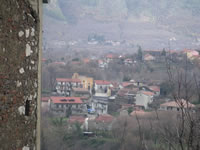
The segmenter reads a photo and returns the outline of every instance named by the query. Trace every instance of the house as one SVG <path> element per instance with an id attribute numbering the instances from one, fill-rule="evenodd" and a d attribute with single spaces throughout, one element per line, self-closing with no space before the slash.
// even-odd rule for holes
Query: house
<path id="1" fill-rule="evenodd" d="M 87 108 L 86 104 L 83 103 L 80 97 L 50 97 L 50 110 L 53 112 L 62 116 L 70 116 L 72 114 L 87 114 Z"/>
<path id="2" fill-rule="evenodd" d="M 104 129 L 108 130 L 111 130 L 112 129 L 112 125 L 115 118 L 112 116 L 108 114 L 102 114 L 104 115 L 99 115 L 95 120 L 96 124 L 96 128 L 102 130 L 106 130 Z"/>
<path id="3" fill-rule="evenodd" d="M 124 60 L 124 64 L 127 65 L 132 65 L 133 64 L 133 60 L 129 58 L 128 58 Z"/>
<path id="4" fill-rule="evenodd" d="M 146 110 L 148 108 L 148 104 L 151 104 L 153 102 L 153 98 L 155 94 L 153 92 L 145 91 L 139 91 L 136 95 L 136 100 L 135 104 L 138 106 L 144 107 Z"/>
<path id="5" fill-rule="evenodd" d="M 107 92 L 109 92 L 109 88 L 113 85 L 112 84 L 110 81 L 102 80 L 95 80 L 94 82 L 95 84 L 94 88 L 96 93 L 106 93 L 110 94 Z M 107 95 L 109 96 L 111 95 Z"/>
<path id="6" fill-rule="evenodd" d="M 156 86 L 149 86 L 149 90 L 154 93 L 155 93 L 156 96 L 159 96 L 160 94 L 160 87 Z"/>
<path id="7" fill-rule="evenodd" d="M 107 54 L 106 57 L 106 61 L 107 63 L 111 62 L 114 58 L 114 55 L 112 54 Z"/>
<path id="8" fill-rule="evenodd" d="M 91 93 L 93 85 L 94 81 L 92 77 L 88 77 L 79 75 L 78 73 L 74 73 L 72 77 L 72 79 L 79 79 L 81 82 L 83 88 L 88 89 Z"/>
<path id="9" fill-rule="evenodd" d="M 107 114 L 108 108 L 108 104 L 109 98 L 105 96 L 106 97 L 100 96 L 93 96 L 92 101 L 92 109 L 94 110 L 96 114 Z"/>
<path id="10" fill-rule="evenodd" d="M 98 64 L 99 68 L 104 69 L 108 67 L 108 64 L 102 60 L 98 60 Z"/>
<path id="11" fill-rule="evenodd" d="M 151 61 L 155 60 L 155 57 L 149 54 L 146 54 L 144 57 L 144 61 Z"/>
<path id="12" fill-rule="evenodd" d="M 83 61 L 84 64 L 86 64 L 90 63 L 90 59 L 88 58 L 84 58 Z"/>
<path id="13" fill-rule="evenodd" d="M 56 88 L 57 94 L 65 96 L 70 96 L 71 94 L 72 88 L 80 88 L 82 87 L 81 80 L 79 79 L 63 78 L 56 78 Z"/>
<path id="14" fill-rule="evenodd" d="M 122 82 L 120 85 L 121 88 L 126 88 L 126 87 L 134 85 L 134 83 L 130 82 Z"/>
<path id="15" fill-rule="evenodd" d="M 88 121 L 89 129 L 91 130 L 95 129 L 96 130 L 111 130 L 112 128 L 113 122 L 114 124 L 115 119 L 114 117 L 108 114 L 101 114 L 103 115 L 98 115 L 94 120 L 90 120 Z"/>
<path id="16" fill-rule="evenodd" d="M 180 111 L 181 108 L 186 109 L 191 109 L 195 107 L 195 105 L 190 103 L 190 102 L 185 101 L 187 100 L 182 99 L 180 100 L 172 101 L 164 103 L 160 105 L 160 110 L 162 110 L 169 111 L 167 110 L 174 111 Z"/>
<path id="17" fill-rule="evenodd" d="M 136 117 L 136 116 L 140 118 L 148 116 L 152 114 L 151 112 L 146 112 L 143 110 L 141 110 L 137 109 L 139 110 L 135 110 L 129 114 L 131 115 L 129 116 L 135 117 Z"/>
<path id="18" fill-rule="evenodd" d="M 199 56 L 199 52 L 195 50 L 191 50 L 185 49 L 184 51 L 183 49 L 183 54 L 186 54 L 187 58 L 191 60 L 195 59 L 195 57 Z"/>

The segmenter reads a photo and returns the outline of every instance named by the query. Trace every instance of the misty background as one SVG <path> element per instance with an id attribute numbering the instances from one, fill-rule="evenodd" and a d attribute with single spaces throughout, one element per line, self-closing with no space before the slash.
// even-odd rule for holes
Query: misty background
<path id="1" fill-rule="evenodd" d="M 97 35 L 103 37 L 103 42 L 96 44 L 97 49 L 101 44 L 105 44 L 109 45 L 109 41 L 115 42 L 113 49 L 119 50 L 126 49 L 133 50 L 134 46 L 140 45 L 145 49 L 156 49 L 169 48 L 173 49 L 196 48 L 200 45 L 200 32 L 199 28 L 200 24 L 200 0 L 144 0 L 140 1 L 136 0 L 51 0 L 49 4 L 44 6 L 44 42 L 45 46 L 48 45 L 48 47 L 60 49 L 68 47 L 71 45 L 75 46 L 79 45 L 79 49 L 85 49 L 85 46 L 88 47 L 88 40 L 89 36 Z M 113 47 L 107 47 L 110 49 Z"/>

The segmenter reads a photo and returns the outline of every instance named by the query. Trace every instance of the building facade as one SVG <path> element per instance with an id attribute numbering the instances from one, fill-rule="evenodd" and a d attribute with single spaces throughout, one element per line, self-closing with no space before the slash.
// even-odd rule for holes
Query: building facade
<path id="1" fill-rule="evenodd" d="M 60 116 L 67 117 L 65 116 L 69 117 L 70 115 L 79 114 L 87 114 L 87 108 L 86 104 L 83 103 L 80 97 L 50 97 L 51 104 L 50 105 L 50 110 L 54 113 L 59 115 Z"/>
<path id="2" fill-rule="evenodd" d="M 80 88 L 82 87 L 81 80 L 77 79 L 65 78 L 56 78 L 56 91 L 58 95 L 67 96 L 71 96 L 72 89 L 75 88 Z"/>
<path id="3" fill-rule="evenodd" d="M 135 104 L 138 106 L 140 106 L 144 108 L 145 109 L 147 109 L 149 104 L 151 104 L 153 101 L 154 93 L 146 91 L 139 91 L 136 96 L 136 100 Z"/>

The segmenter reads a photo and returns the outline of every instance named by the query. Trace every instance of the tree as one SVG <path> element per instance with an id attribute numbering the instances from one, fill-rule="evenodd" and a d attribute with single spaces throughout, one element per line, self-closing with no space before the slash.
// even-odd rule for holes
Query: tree
<path id="1" fill-rule="evenodd" d="M 140 61 L 144 60 L 143 59 L 143 55 L 141 46 L 138 46 L 137 59 Z"/>
<path id="2" fill-rule="evenodd" d="M 166 82 L 161 83 L 160 88 L 160 92 L 161 96 L 166 96 L 172 93 L 173 89 L 173 86 L 172 88 L 170 83 L 166 81 Z"/>
<path id="3" fill-rule="evenodd" d="M 162 56 L 166 56 L 166 51 L 164 47 L 161 54 Z"/>
<path id="4" fill-rule="evenodd" d="M 133 110 L 133 107 L 129 107 L 128 110 L 128 114 L 130 115 Z"/>

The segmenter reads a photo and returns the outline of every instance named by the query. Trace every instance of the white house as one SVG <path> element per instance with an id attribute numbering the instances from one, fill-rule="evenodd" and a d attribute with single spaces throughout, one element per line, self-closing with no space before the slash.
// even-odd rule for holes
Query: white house
<path id="1" fill-rule="evenodd" d="M 92 103 L 92 109 L 96 111 L 94 112 L 97 114 L 107 114 L 108 108 L 108 97 L 93 96 Z"/>
<path id="2" fill-rule="evenodd" d="M 195 107 L 195 105 L 191 104 L 192 103 L 185 101 L 187 100 L 182 99 L 180 100 L 172 101 L 164 103 L 160 105 L 160 110 L 170 111 L 168 110 L 173 111 L 180 111 L 181 108 L 186 109 L 191 109 Z"/>
<path id="3" fill-rule="evenodd" d="M 56 90 L 59 95 L 70 96 L 71 94 L 72 88 L 80 88 L 82 87 L 81 80 L 79 79 L 63 78 L 56 78 Z"/>
<path id="4" fill-rule="evenodd" d="M 155 94 L 151 92 L 147 91 L 139 91 L 136 95 L 136 102 L 135 103 L 136 105 L 144 107 L 146 110 L 148 108 L 148 104 L 151 104 L 153 102 L 153 98 Z"/>
<path id="5" fill-rule="evenodd" d="M 110 81 L 100 80 L 95 80 L 95 85 L 94 89 L 95 87 L 95 92 L 98 93 L 107 93 L 109 88 L 112 86 L 111 82 Z"/>

